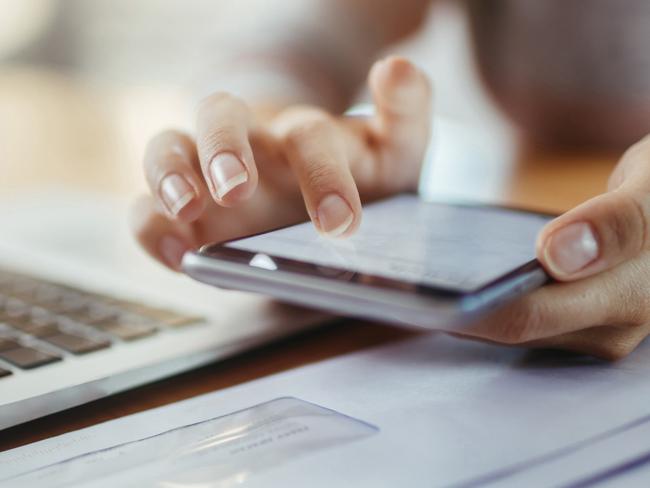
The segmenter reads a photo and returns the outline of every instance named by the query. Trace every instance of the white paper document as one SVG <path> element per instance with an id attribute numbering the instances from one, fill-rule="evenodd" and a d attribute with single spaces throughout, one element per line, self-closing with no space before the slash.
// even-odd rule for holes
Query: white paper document
<path id="1" fill-rule="evenodd" d="M 48 486 L 105 486 L 104 456 L 119 460 L 119 475 L 132 486 L 234 486 L 269 487 L 307 486 L 311 488 L 339 486 L 371 487 L 506 486 L 590 486 L 597 481 L 612 483 L 620 473 L 648 486 L 650 473 L 639 460 L 650 453 L 650 343 L 641 346 L 631 357 L 614 365 L 583 357 L 545 354 L 458 340 L 436 332 L 396 344 L 345 356 L 84 429 L 0 454 L 0 486 L 26 486 L 37 470 L 48 469 Z M 277 444 L 273 432 L 287 431 L 286 412 L 277 417 L 254 407 L 288 397 L 296 399 L 299 416 L 298 451 Z M 250 431 L 251 426 L 262 426 L 254 442 L 242 445 L 254 454 L 234 463 L 221 455 L 213 441 Z M 183 482 L 169 465 L 155 473 L 155 465 L 175 451 L 185 453 L 184 474 L 195 473 Z M 84 471 L 80 484 L 69 483 L 70 469 L 55 469 L 57 465 Z M 313 422 L 322 411 L 332 412 L 330 428 Z M 272 462 L 261 462 L 269 452 L 276 452 Z M 210 446 L 210 449 L 187 449 L 188 445 Z M 231 419 L 225 428 L 222 419 Z M 636 462 L 638 470 L 628 470 Z"/>

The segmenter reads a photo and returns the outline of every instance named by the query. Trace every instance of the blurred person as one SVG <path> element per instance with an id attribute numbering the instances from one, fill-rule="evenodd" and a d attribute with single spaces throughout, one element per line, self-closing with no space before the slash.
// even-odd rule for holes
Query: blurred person
<path id="1" fill-rule="evenodd" d="M 373 63 L 379 52 L 421 28 L 431 2 L 424 0 L 305 0 L 298 2 L 260 2 L 249 5 L 246 16 L 223 16 L 214 22 L 223 40 L 206 63 L 216 75 L 212 94 L 200 102 L 195 135 L 169 130 L 150 140 L 143 164 L 152 193 L 138 202 L 134 212 L 133 229 L 145 250 L 170 268 L 178 271 L 183 253 L 188 249 L 310 219 L 318 231 L 335 239 L 352 235 L 361 221 L 362 203 L 398 192 L 415 190 L 430 131 L 432 90 L 428 77 L 406 59 L 390 56 Z M 537 257 L 556 282 L 537 290 L 473 325 L 464 334 L 477 339 L 536 347 L 555 347 L 615 360 L 631 353 L 650 331 L 650 137 L 634 143 L 650 131 L 650 62 L 645 50 L 650 36 L 650 4 L 644 0 L 572 0 L 565 2 L 541 2 L 537 0 L 466 1 L 480 75 L 495 101 L 520 128 L 526 143 L 542 147 L 627 149 L 610 178 L 608 191 L 550 222 L 538 238 Z M 368 117 L 348 117 L 343 112 L 366 77 L 376 113 Z"/>

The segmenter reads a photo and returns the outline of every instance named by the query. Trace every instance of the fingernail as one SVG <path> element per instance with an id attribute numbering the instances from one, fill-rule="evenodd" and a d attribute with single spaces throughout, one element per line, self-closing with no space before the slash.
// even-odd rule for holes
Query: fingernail
<path id="1" fill-rule="evenodd" d="M 322 199 L 318 207 L 317 214 L 320 229 L 322 233 L 329 237 L 336 237 L 340 236 L 346 232 L 354 220 L 354 216 L 352 210 L 348 204 L 343 198 L 336 194 L 331 194 Z"/>
<path id="2" fill-rule="evenodd" d="M 570 275 L 582 269 L 595 260 L 599 255 L 598 243 L 590 225 L 586 223 L 574 223 L 555 231 L 551 236 L 546 245 L 544 252 L 544 256 L 548 265 L 555 274 L 562 275 Z"/>
<path id="3" fill-rule="evenodd" d="M 246 169 L 241 161 L 234 155 L 230 153 L 223 153 L 214 157 L 210 164 L 209 169 L 210 176 L 216 193 L 218 198 L 221 199 L 236 187 L 244 183 L 248 180 L 248 175 Z"/>
<path id="4" fill-rule="evenodd" d="M 176 270 L 180 270 L 182 259 L 187 249 L 187 248 L 183 242 L 174 236 L 164 236 L 160 242 L 160 252 L 166 264 Z"/>
<path id="5" fill-rule="evenodd" d="M 195 196 L 194 190 L 185 178 L 177 174 L 172 174 L 163 178 L 160 187 L 161 196 L 168 210 L 172 215 L 176 216 Z"/>

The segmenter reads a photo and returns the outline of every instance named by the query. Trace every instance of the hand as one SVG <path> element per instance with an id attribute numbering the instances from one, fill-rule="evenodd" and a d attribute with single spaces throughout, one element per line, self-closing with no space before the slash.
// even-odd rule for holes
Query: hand
<path id="1" fill-rule="evenodd" d="M 152 194 L 138 201 L 133 214 L 133 229 L 140 243 L 152 256 L 173 269 L 178 270 L 182 256 L 187 250 L 208 243 L 226 240 L 302 221 L 309 217 L 320 232 L 335 237 L 349 235 L 355 231 L 361 220 L 361 202 L 398 192 L 416 189 L 421 164 L 429 136 L 431 90 L 426 76 L 405 59 L 391 57 L 375 64 L 369 73 L 369 83 L 377 115 L 367 118 L 330 115 L 317 107 L 295 106 L 284 109 L 267 122 L 260 121 L 244 101 L 223 93 L 212 95 L 202 102 L 199 109 L 196 139 L 176 131 L 163 132 L 149 143 L 144 160 L 145 172 Z"/>
<path id="2" fill-rule="evenodd" d="M 537 256 L 550 275 L 559 281 L 540 289 L 470 326 L 463 334 L 491 341 L 535 347 L 549 347 L 571 350 L 615 361 L 629 354 L 650 332 L 650 135 L 627 151 L 610 178 L 608 192 L 590 200 L 549 223 L 538 238 Z"/>

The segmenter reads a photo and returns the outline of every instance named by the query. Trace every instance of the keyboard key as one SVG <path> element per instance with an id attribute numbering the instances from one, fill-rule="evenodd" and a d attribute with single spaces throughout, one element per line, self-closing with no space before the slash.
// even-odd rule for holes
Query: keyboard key
<path id="1" fill-rule="evenodd" d="M 0 322 L 4 323 L 12 327 L 17 327 L 21 326 L 30 322 L 29 314 L 16 315 L 12 315 L 0 313 Z"/>
<path id="2" fill-rule="evenodd" d="M 170 310 L 164 309 L 160 309 L 143 305 L 138 305 L 129 307 L 133 312 L 140 316 L 158 323 L 169 326 L 176 327 L 188 325 L 199 322 L 202 318 L 183 314 Z"/>
<path id="3" fill-rule="evenodd" d="M 116 322 L 108 322 L 100 324 L 97 328 L 122 340 L 127 341 L 135 340 L 152 335 L 157 331 L 156 327 L 150 324 L 144 323 L 135 323 L 114 321 Z"/>
<path id="4" fill-rule="evenodd" d="M 8 288 L 9 295 L 17 296 L 28 296 L 38 287 L 38 282 L 34 280 L 24 277 L 15 278 L 11 284 Z"/>
<path id="5" fill-rule="evenodd" d="M 42 351 L 29 347 L 19 347 L 4 351 L 0 351 L 0 358 L 5 360 L 23 369 L 31 369 L 62 360 L 60 356 Z"/>
<path id="6" fill-rule="evenodd" d="M 12 375 L 12 372 L 9 370 L 2 368 L 0 368 L 0 378 Z"/>
<path id="7" fill-rule="evenodd" d="M 51 306 L 58 306 L 60 302 L 64 301 L 69 294 L 63 287 L 48 283 L 42 283 L 39 287 L 34 290 L 30 299 L 30 303 L 44 307 Z"/>
<path id="8" fill-rule="evenodd" d="M 54 334 L 58 332 L 58 324 L 56 318 L 42 309 L 34 308 L 27 314 L 15 317 L 5 317 L 5 323 L 11 327 L 24 333 L 40 337 Z"/>
<path id="9" fill-rule="evenodd" d="M 53 324 L 57 322 L 56 317 L 43 309 L 37 308 L 26 308 L 24 312 L 20 314 L 7 315 L 4 317 L 6 322 L 12 326 L 17 327 L 26 324 L 41 324 L 39 325 Z"/>
<path id="10" fill-rule="evenodd" d="M 11 282 L 15 279 L 13 273 L 10 273 L 6 271 L 2 270 L 1 272 L 0 270 L 0 289 L 3 289 L 11 284 Z"/>
<path id="11" fill-rule="evenodd" d="M 22 334 L 19 339 L 24 339 L 24 333 L 65 351 L 78 355 L 111 347 L 110 336 L 123 341 L 133 341 L 149 337 L 167 327 L 178 327 L 204 321 L 202 318 L 106 295 L 84 291 L 76 288 L 0 269 L 0 324 Z M 33 368 L 61 360 L 64 355 L 38 350 L 38 343 L 28 347 L 8 335 L 0 338 L 0 358 L 25 369 Z M 61 328 L 61 323 L 66 319 L 75 322 L 75 330 L 67 331 Z M 106 339 L 92 337 L 98 331 L 106 335 Z"/>
<path id="12" fill-rule="evenodd" d="M 41 338 L 57 334 L 60 330 L 56 324 L 47 324 L 29 323 L 23 325 L 19 327 L 13 327 L 17 330 L 26 334 Z"/>
<path id="13" fill-rule="evenodd" d="M 21 347 L 19 343 L 12 339 L 3 337 L 0 337 L 0 352 L 3 351 L 13 349 L 19 347 Z"/>
<path id="14" fill-rule="evenodd" d="M 33 300 L 37 303 L 43 303 L 54 302 L 60 297 L 61 293 L 59 288 L 53 285 L 42 283 L 36 289 L 33 293 Z"/>
<path id="15" fill-rule="evenodd" d="M 67 318 L 76 322 L 89 325 L 98 324 L 110 320 L 115 320 L 118 315 L 116 312 L 110 309 L 92 304 L 73 311 L 62 314 Z"/>
<path id="16" fill-rule="evenodd" d="M 75 354 L 83 354 L 95 351 L 109 347 L 111 343 L 107 340 L 89 338 L 68 333 L 60 333 L 55 335 L 44 337 L 43 340 L 60 348 Z"/>
<path id="17" fill-rule="evenodd" d="M 30 307 L 22 301 L 12 297 L 5 299 L 2 309 L 0 311 L 0 322 L 6 322 L 10 320 L 19 320 L 29 316 L 30 311 Z"/>
<path id="18" fill-rule="evenodd" d="M 30 315 L 31 317 L 31 323 L 36 324 L 45 325 L 49 325 L 58 323 L 57 317 L 45 309 L 37 307 L 32 308 Z"/>
<path id="19" fill-rule="evenodd" d="M 60 314 L 69 313 L 83 308 L 86 304 L 81 298 L 75 297 L 64 297 L 60 299 L 53 302 L 43 303 L 42 302 L 41 306 L 50 312 L 54 314 Z"/>

